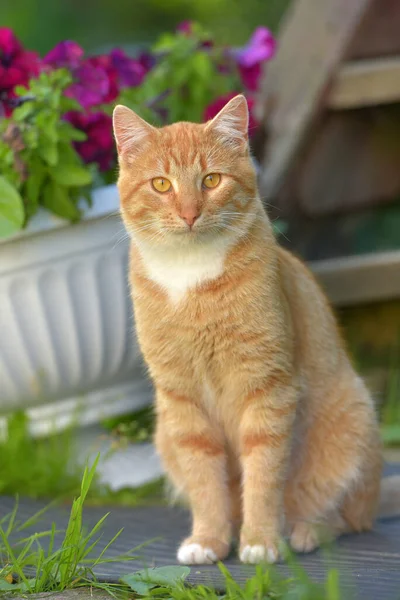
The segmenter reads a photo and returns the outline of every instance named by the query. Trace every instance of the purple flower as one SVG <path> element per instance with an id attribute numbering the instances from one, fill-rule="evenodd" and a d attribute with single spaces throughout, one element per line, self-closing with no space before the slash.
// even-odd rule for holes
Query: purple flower
<path id="1" fill-rule="evenodd" d="M 134 87 L 140 85 L 149 69 L 148 69 L 144 61 L 133 59 L 125 54 L 121 49 L 113 49 L 109 55 L 111 64 L 117 74 L 117 78 L 118 82 L 121 87 Z"/>
<path id="2" fill-rule="evenodd" d="M 113 166 L 115 159 L 114 141 L 112 130 L 112 121 L 111 117 L 101 112 L 91 113 L 71 112 L 66 115 L 67 120 L 71 122 L 73 126 L 86 133 L 87 140 L 80 142 L 75 142 L 74 146 L 86 164 L 94 162 L 99 166 L 100 171 L 105 171 L 109 169 Z"/>
<path id="3" fill-rule="evenodd" d="M 43 61 L 44 63 L 56 68 L 64 68 L 73 69 L 78 68 L 83 57 L 84 51 L 75 41 L 66 40 L 58 44 L 44 57 Z"/>
<path id="4" fill-rule="evenodd" d="M 262 71 L 262 64 L 274 56 L 276 49 L 276 41 L 270 31 L 264 27 L 258 27 L 254 32 L 247 45 L 240 49 L 233 52 L 233 55 L 238 65 L 242 80 L 245 87 L 252 91 L 257 91 Z"/>
<path id="5" fill-rule="evenodd" d="M 66 96 L 76 99 L 82 107 L 87 108 L 100 104 L 106 100 L 110 90 L 110 81 L 104 69 L 93 65 L 88 62 L 86 62 L 74 70 L 73 74 L 75 81 L 65 92 Z"/>
<path id="6" fill-rule="evenodd" d="M 276 49 L 276 42 L 271 32 L 266 27 L 257 27 L 247 45 L 238 51 L 237 52 L 236 57 L 239 64 L 244 67 L 250 67 L 270 59 L 274 56 Z"/>

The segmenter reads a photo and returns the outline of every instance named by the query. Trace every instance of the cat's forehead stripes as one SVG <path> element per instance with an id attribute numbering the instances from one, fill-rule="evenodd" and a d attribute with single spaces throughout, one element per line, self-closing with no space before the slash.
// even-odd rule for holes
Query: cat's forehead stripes
<path id="1" fill-rule="evenodd" d="M 208 162 L 207 158 L 208 152 L 208 146 L 205 142 L 204 137 L 204 126 L 185 123 L 171 126 L 165 129 L 163 133 L 162 144 L 160 150 L 162 154 L 162 165 L 165 172 L 169 172 L 174 169 L 179 170 L 195 167 L 201 171 L 205 171 L 208 166 Z"/>

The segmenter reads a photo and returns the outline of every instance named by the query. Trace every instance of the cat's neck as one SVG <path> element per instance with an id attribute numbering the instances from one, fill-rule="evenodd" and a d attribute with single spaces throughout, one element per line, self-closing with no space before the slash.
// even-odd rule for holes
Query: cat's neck
<path id="1" fill-rule="evenodd" d="M 228 237 L 209 241 L 205 244 L 197 243 L 183 246 L 175 245 L 160 247 L 144 243 L 135 243 L 141 256 L 143 266 L 147 277 L 164 289 L 173 303 L 179 303 L 185 296 L 189 290 L 203 283 L 217 278 L 223 274 L 227 254 L 234 244 L 234 240 Z"/>
<path id="2" fill-rule="evenodd" d="M 141 257 L 143 268 L 147 277 L 164 289 L 172 303 L 177 304 L 184 299 L 188 291 L 202 284 L 216 279 L 224 274 L 227 256 L 243 238 L 238 238 L 227 236 L 217 236 L 207 240 L 184 244 L 178 242 L 170 245 L 158 245 L 137 239 L 133 241 Z M 265 214 L 250 226 L 246 239 L 263 235 L 270 236 L 270 226 Z"/>

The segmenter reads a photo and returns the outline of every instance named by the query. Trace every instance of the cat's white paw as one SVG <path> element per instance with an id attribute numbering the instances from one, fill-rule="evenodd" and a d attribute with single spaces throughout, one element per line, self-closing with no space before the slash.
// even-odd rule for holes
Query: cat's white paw
<path id="1" fill-rule="evenodd" d="M 190 543 L 188 544 L 183 544 L 179 549 L 177 554 L 177 558 L 179 563 L 188 565 L 199 564 L 211 564 L 217 562 L 218 558 L 215 552 L 210 548 L 204 547 L 197 543 Z"/>
<path id="2" fill-rule="evenodd" d="M 245 545 L 240 552 L 240 560 L 244 563 L 252 564 L 256 564 L 265 562 L 270 563 L 274 563 L 278 560 L 279 556 L 278 552 L 275 548 L 262 545 Z"/>

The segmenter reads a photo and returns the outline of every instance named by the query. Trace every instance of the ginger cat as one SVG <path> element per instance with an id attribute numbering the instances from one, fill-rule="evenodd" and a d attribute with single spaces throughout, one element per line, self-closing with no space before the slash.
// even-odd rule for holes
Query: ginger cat
<path id="1" fill-rule="evenodd" d="M 165 468 L 178 492 L 187 496 L 193 516 L 193 532 L 178 549 L 178 561 L 189 564 L 214 562 L 228 556 L 233 536 L 240 532 L 240 558 L 244 562 L 276 561 L 282 536 L 287 535 L 293 550 L 310 551 L 319 544 L 321 529 L 335 537 L 343 532 L 370 529 L 378 509 L 382 459 L 377 420 L 370 394 L 352 368 L 328 302 L 307 268 L 296 258 L 278 246 L 257 190 L 256 176 L 248 146 L 248 111 L 245 97 L 237 96 L 211 121 L 204 124 L 178 123 L 157 130 L 123 105 L 114 110 L 114 129 L 120 161 L 119 187 L 122 216 L 131 240 L 130 275 L 138 338 L 156 390 L 157 427 L 155 440 Z M 393 501 L 400 508 L 400 478 L 387 480 L 381 509 L 391 513 Z"/>

